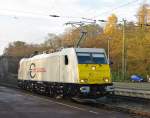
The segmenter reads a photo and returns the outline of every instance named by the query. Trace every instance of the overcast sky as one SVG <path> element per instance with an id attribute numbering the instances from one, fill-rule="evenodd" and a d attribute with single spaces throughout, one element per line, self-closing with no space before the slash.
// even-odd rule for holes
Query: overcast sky
<path id="1" fill-rule="evenodd" d="M 58 34 L 63 33 L 65 28 L 67 28 L 68 27 L 63 24 L 69 21 L 81 21 L 78 17 L 82 17 L 98 19 L 107 19 L 108 16 L 113 13 L 116 13 L 119 19 L 125 18 L 128 20 L 136 20 L 135 16 L 138 8 L 140 4 L 144 0 L 137 0 L 135 3 L 131 2 L 136 0 L 81 0 L 0 0 L 0 54 L 2 54 L 3 50 L 8 44 L 10 42 L 12 42 L 18 40 L 25 41 L 31 43 L 40 43 L 44 41 L 47 36 L 48 33 L 56 33 Z M 59 18 L 52 18 L 48 16 L 51 14 L 56 14 L 62 16 Z M 126 5 L 129 1 L 131 4 Z M 147 2 L 150 2 L 150 0 L 147 0 Z M 114 9 L 117 8 L 119 9 Z M 78 18 L 73 18 L 76 17 Z"/>

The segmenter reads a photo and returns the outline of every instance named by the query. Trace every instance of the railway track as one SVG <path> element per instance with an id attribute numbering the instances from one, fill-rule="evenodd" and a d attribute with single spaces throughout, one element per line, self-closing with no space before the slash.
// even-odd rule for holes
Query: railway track
<path id="1" fill-rule="evenodd" d="M 132 116 L 136 118 L 136 116 L 147 117 L 149 118 L 150 116 L 150 100 L 142 98 L 129 97 L 125 96 L 115 95 L 114 96 L 110 96 L 104 97 L 97 99 L 85 99 L 73 98 L 73 100 L 72 101 L 78 104 L 89 105 L 93 107 L 107 109 L 105 110 L 118 111 L 127 113 L 132 114 Z M 7 84 L 0 84 L 0 85 L 15 89 L 20 91 L 21 90 L 18 87 L 13 85 Z M 50 97 L 37 94 L 35 94 L 34 95 L 42 97 L 46 99 L 50 99 L 48 98 Z M 62 103 L 66 102 L 66 99 L 59 99 L 59 102 L 63 102 Z M 29 94 L 33 94 L 33 93 L 23 90 L 22 89 L 21 91 Z M 67 100 L 68 102 L 68 99 Z"/>
<path id="2" fill-rule="evenodd" d="M 90 105 L 94 107 L 100 108 L 104 107 L 102 108 L 110 110 L 120 111 L 135 115 L 136 116 L 146 117 L 150 118 L 150 101 L 148 99 L 138 98 L 123 96 L 113 95 L 115 96 L 111 96 L 105 97 L 95 100 L 88 99 L 84 100 L 80 99 L 77 99 L 75 100 L 81 103 Z M 93 103 L 94 104 L 89 104 L 89 103 Z"/>

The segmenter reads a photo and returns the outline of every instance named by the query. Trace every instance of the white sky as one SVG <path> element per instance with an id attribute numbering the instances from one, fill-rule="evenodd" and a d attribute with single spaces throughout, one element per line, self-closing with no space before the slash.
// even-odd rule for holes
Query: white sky
<path id="1" fill-rule="evenodd" d="M 85 17 L 90 18 L 94 16 L 99 16 L 94 18 L 97 19 L 107 19 L 108 16 L 112 13 L 116 13 L 119 19 L 125 18 L 128 20 L 136 20 L 135 16 L 138 8 L 140 4 L 143 0 L 137 0 L 137 2 L 128 5 L 117 9 L 115 10 L 111 10 L 119 6 L 136 0 L 82 0 L 0 0 L 0 53 L 1 55 L 3 53 L 3 49 L 7 46 L 9 42 L 12 42 L 18 40 L 25 41 L 31 43 L 40 43 L 44 41 L 47 36 L 48 33 L 63 33 L 66 26 L 63 24 L 69 21 L 78 21 L 82 19 L 76 18 L 70 18 L 73 17 Z M 59 15 L 64 17 L 57 18 L 53 18 L 49 17 L 50 14 L 54 14 Z M 147 0 L 150 4 L 150 0 L 149 1 Z"/>

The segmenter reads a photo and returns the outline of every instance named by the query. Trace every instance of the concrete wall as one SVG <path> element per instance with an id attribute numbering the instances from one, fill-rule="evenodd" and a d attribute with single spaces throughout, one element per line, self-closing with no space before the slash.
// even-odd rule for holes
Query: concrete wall
<path id="1" fill-rule="evenodd" d="M 5 56 L 0 56 L 0 79 L 1 79 L 5 78 L 11 74 L 17 74 L 19 65 L 19 60 L 20 62 L 21 57 L 17 57 Z"/>

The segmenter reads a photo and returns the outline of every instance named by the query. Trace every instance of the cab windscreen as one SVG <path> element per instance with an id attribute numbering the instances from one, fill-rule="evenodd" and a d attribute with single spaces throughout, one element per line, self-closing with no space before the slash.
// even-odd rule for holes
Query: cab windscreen
<path id="1" fill-rule="evenodd" d="M 81 64 L 107 64 L 107 61 L 105 56 L 104 53 L 77 53 L 78 63 Z"/>

